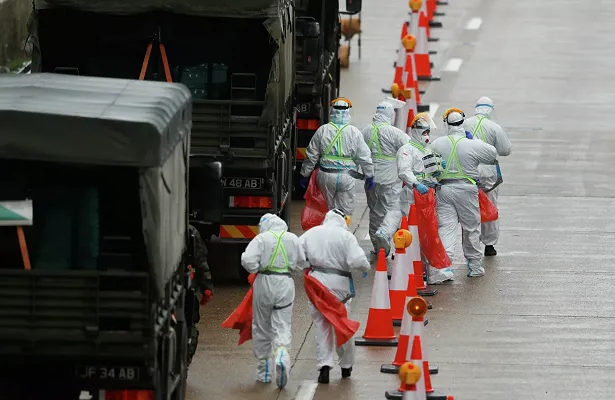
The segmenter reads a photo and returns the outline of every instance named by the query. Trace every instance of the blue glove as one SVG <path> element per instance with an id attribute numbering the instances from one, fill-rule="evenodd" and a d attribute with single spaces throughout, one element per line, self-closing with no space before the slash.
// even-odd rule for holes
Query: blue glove
<path id="1" fill-rule="evenodd" d="M 363 272 L 361 276 L 363 277 L 361 278 L 367 278 L 368 274 L 367 272 Z"/>
<path id="2" fill-rule="evenodd" d="M 473 136 L 471 132 L 467 131 L 465 131 L 466 135 L 467 138 L 469 139 L 473 139 Z"/>
<path id="3" fill-rule="evenodd" d="M 364 188 L 365 186 L 365 190 L 370 191 L 372 190 L 375 184 L 374 179 L 374 177 L 368 177 L 367 179 L 366 177 Z"/>
<path id="4" fill-rule="evenodd" d="M 304 189 L 306 189 L 309 183 L 309 177 L 301 177 L 301 178 L 299 182 L 300 186 Z"/>
<path id="5" fill-rule="evenodd" d="M 422 184 L 418 184 L 414 186 L 419 192 L 421 194 L 426 194 L 428 191 L 428 187 Z"/>
<path id="6" fill-rule="evenodd" d="M 445 168 L 446 168 L 447 164 L 446 160 L 443 159 L 441 163 L 442 167 Z"/>

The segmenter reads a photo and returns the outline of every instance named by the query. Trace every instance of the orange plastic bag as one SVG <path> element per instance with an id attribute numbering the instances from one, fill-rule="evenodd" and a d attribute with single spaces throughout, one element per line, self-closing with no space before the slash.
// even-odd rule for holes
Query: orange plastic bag
<path id="1" fill-rule="evenodd" d="M 333 327 L 336 339 L 336 345 L 339 347 L 351 340 L 360 327 L 360 323 L 356 321 L 349 319 L 346 308 L 343 303 L 336 298 L 321 282 L 309 275 L 309 268 L 304 271 L 304 288 L 311 303 L 322 313 L 325 318 Z"/>
<path id="2" fill-rule="evenodd" d="M 248 279 L 249 283 L 252 285 L 240 304 L 222 324 L 221 327 L 239 330 L 240 337 L 239 338 L 238 346 L 242 345 L 243 343 L 252 339 L 252 320 L 253 310 L 252 306 L 253 296 L 253 284 L 258 274 L 249 274 Z"/>
<path id="3" fill-rule="evenodd" d="M 481 189 L 479 189 L 479 202 L 481 217 L 481 223 L 490 222 L 497 220 L 499 216 L 497 207 L 492 203 L 485 192 Z"/>
<path id="4" fill-rule="evenodd" d="M 301 225 L 303 230 L 306 231 L 315 226 L 321 225 L 323 222 L 326 214 L 329 210 L 326 200 L 316 182 L 316 178 L 318 173 L 318 168 L 312 174 L 308 187 L 304 196 L 305 202 L 305 206 L 301 214 Z"/>
<path id="5" fill-rule="evenodd" d="M 429 262 L 432 267 L 440 269 L 450 267 L 451 263 L 439 236 L 438 227 L 438 221 L 436 211 L 436 197 L 434 189 L 430 187 L 429 192 L 423 195 L 418 192 L 418 190 L 414 189 L 414 199 L 417 212 L 419 238 L 421 250 Z"/>

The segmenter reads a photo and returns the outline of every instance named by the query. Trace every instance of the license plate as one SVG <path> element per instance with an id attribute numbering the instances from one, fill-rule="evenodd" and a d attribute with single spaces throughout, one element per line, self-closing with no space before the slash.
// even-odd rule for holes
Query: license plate
<path id="1" fill-rule="evenodd" d="M 264 178 L 251 178 L 229 177 L 223 177 L 222 180 L 223 187 L 227 188 L 242 189 L 262 189 L 263 183 Z"/>
<path id="2" fill-rule="evenodd" d="M 106 366 L 80 366 L 76 368 L 76 373 L 78 378 L 86 380 L 104 380 L 127 381 L 137 381 L 139 378 L 139 367 L 125 366 L 120 367 Z"/>

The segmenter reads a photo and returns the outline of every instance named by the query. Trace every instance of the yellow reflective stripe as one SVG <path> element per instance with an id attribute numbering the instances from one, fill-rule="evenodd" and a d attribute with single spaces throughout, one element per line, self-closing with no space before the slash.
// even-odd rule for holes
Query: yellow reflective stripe
<path id="1" fill-rule="evenodd" d="M 478 122 L 472 133 L 472 134 L 474 137 L 477 131 L 478 131 L 481 137 L 482 141 L 486 143 L 486 139 L 483 126 L 482 126 L 484 118 L 485 119 L 487 118 L 483 116 L 480 117 L 477 117 Z"/>
<path id="2" fill-rule="evenodd" d="M 290 271 L 290 266 L 287 254 L 284 247 L 282 242 L 283 236 L 285 232 L 281 232 L 278 234 L 272 231 L 267 231 L 270 233 L 276 238 L 276 245 L 272 254 L 270 258 L 269 265 L 263 270 L 268 271 L 284 273 Z M 285 263 L 284 267 L 275 267 L 275 261 L 277 260 L 278 254 L 282 254 Z"/>
<path id="3" fill-rule="evenodd" d="M 448 136 L 452 146 L 451 152 L 447 161 L 447 165 L 443 174 L 441 175 L 440 180 L 449 179 L 456 179 L 460 178 L 469 180 L 472 184 L 476 184 L 476 181 L 465 174 L 459 161 L 457 153 L 457 144 L 462 140 L 467 138 L 464 137 L 460 138 L 455 141 L 452 137 Z M 455 164 L 459 172 L 453 173 L 449 173 L 449 168 L 451 164 L 451 160 L 455 161 Z"/>
<path id="4" fill-rule="evenodd" d="M 342 155 L 336 155 L 330 154 L 335 144 L 338 144 L 338 150 L 337 148 L 339 154 L 343 154 L 343 148 L 342 133 L 343 129 L 347 127 L 347 124 L 339 127 L 333 123 L 328 123 L 337 129 L 336 134 L 330 144 L 327 146 L 321 159 L 337 161 L 353 161 L 352 157 L 346 157 Z"/>
<path id="5" fill-rule="evenodd" d="M 377 150 L 376 154 L 372 155 L 372 159 L 377 159 L 396 160 L 396 157 L 383 155 L 379 139 L 379 130 L 381 126 L 389 125 L 386 123 L 381 123 L 377 125 L 372 123 L 372 136 L 368 144 L 370 151 L 372 150 L 372 145 L 376 145 Z"/>

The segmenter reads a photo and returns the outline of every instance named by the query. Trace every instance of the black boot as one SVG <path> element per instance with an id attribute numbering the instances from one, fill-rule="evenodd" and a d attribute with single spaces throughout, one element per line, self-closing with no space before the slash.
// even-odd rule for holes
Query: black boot
<path id="1" fill-rule="evenodd" d="M 343 368 L 341 369 L 342 373 L 342 378 L 349 378 L 351 375 L 352 371 L 352 367 L 348 368 Z"/>
<path id="2" fill-rule="evenodd" d="M 323 366 L 320 370 L 320 375 L 319 373 L 318 381 L 319 383 L 328 384 L 329 382 L 329 375 L 330 367 L 328 366 Z"/>
<path id="3" fill-rule="evenodd" d="M 485 248 L 484 255 L 487 256 L 495 256 L 497 255 L 497 251 L 495 249 L 493 245 L 486 245 Z"/>

